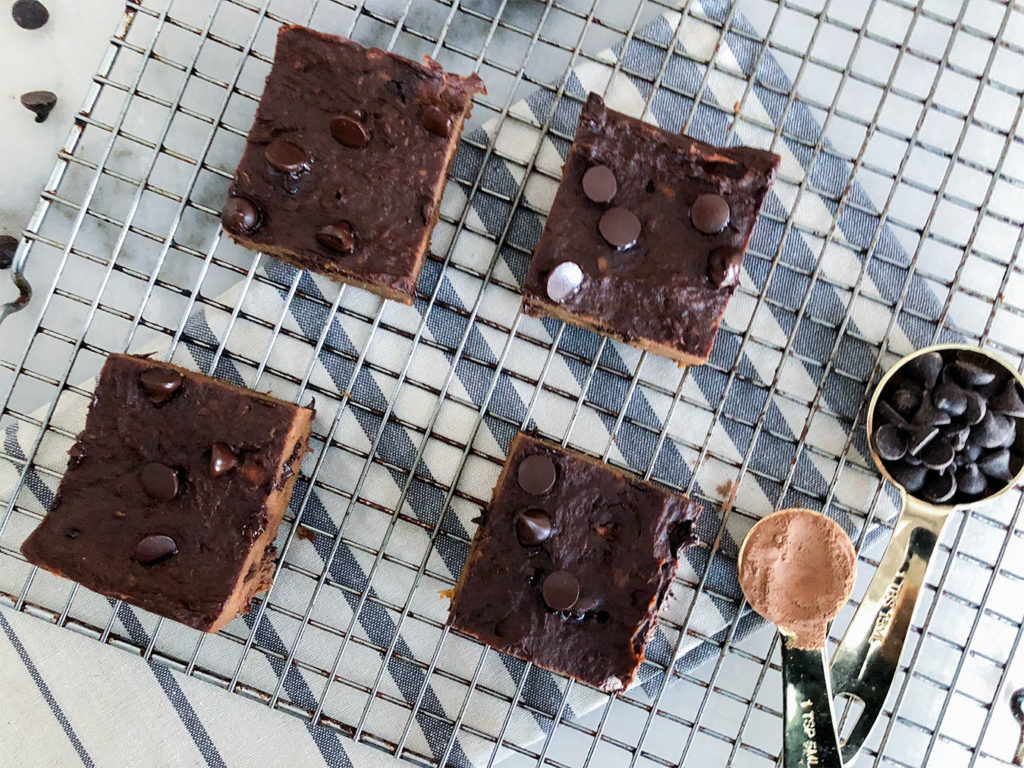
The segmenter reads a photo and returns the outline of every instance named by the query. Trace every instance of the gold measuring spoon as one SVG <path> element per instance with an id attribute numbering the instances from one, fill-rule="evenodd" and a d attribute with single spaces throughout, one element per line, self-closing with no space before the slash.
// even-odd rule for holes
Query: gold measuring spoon
<path id="1" fill-rule="evenodd" d="M 1006 492 L 1024 476 L 1020 455 L 1024 452 L 1024 419 L 1009 418 L 996 412 L 996 407 L 1014 409 L 1024 394 L 1024 378 L 994 353 L 966 345 L 948 344 L 925 348 L 901 359 L 882 377 L 870 401 L 866 428 L 871 456 L 882 475 L 899 488 L 903 506 L 891 539 L 865 595 L 833 657 L 831 667 L 832 693 L 861 699 L 864 705 L 841 748 L 844 762 L 853 760 L 880 714 L 895 677 L 901 653 L 933 550 L 951 511 L 988 501 Z M 925 485 L 921 485 L 924 463 L 915 466 L 890 458 L 900 451 L 898 434 L 908 438 L 908 454 L 916 441 L 931 440 L 911 458 L 927 457 L 932 465 L 945 461 L 945 447 L 935 442 L 955 443 L 960 438 L 943 435 L 956 431 L 959 424 L 968 428 L 966 441 L 994 443 L 994 438 L 981 441 L 982 432 L 1001 429 L 1012 443 L 1004 456 L 1010 463 L 996 470 L 1002 479 L 983 476 L 976 461 L 961 467 L 956 462 L 970 457 L 956 452 L 950 467 L 938 474 L 925 473 Z M 928 410 L 920 417 L 919 409 L 931 407 L 951 418 L 932 439 L 926 423 L 937 416 Z M 949 408 L 957 388 L 969 393 L 964 412 L 957 414 L 959 401 L 947 413 L 935 403 Z M 930 404 L 914 402 L 915 382 L 926 385 L 931 377 L 934 383 L 923 392 L 930 397 Z M 977 419 L 978 399 L 979 395 L 991 420 L 967 424 Z M 983 461 L 1002 450 L 993 443 L 977 459 Z M 901 420 L 911 428 L 890 428 Z M 952 491 L 941 484 L 953 478 Z M 1013 428 L 1012 436 L 1006 429 L 1006 420 Z M 937 374 L 935 368 L 938 357 L 942 362 Z M 961 368 L 948 368 L 959 361 Z M 978 492 L 965 494 L 963 488 Z"/>
<path id="2" fill-rule="evenodd" d="M 754 525 L 741 546 L 737 565 L 740 585 L 748 602 L 754 610 L 777 626 L 782 636 L 783 714 L 783 765 L 787 768 L 814 766 L 821 768 L 843 768 L 835 727 L 824 647 L 829 623 L 849 597 L 855 578 L 856 554 L 848 536 L 838 524 L 819 513 L 804 509 L 788 509 L 769 515 Z"/>

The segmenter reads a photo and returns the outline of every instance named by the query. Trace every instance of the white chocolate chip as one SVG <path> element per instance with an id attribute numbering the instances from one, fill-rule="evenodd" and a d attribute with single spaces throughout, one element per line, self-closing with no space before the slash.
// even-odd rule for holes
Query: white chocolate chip
<path id="1" fill-rule="evenodd" d="M 548 296 L 553 301 L 560 303 L 569 299 L 580 289 L 584 276 L 580 267 L 575 262 L 563 262 L 555 267 L 548 276 L 546 287 Z"/>

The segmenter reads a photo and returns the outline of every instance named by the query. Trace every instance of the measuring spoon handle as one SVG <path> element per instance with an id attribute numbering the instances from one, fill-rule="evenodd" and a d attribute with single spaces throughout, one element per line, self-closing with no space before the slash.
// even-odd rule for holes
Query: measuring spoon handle
<path id="1" fill-rule="evenodd" d="M 805 768 L 810 765 L 819 768 L 842 768 L 842 761 L 836 733 L 824 649 L 804 650 L 793 648 L 789 637 L 783 634 L 782 651 L 782 667 L 784 694 L 783 714 L 784 720 L 783 751 L 783 768 Z"/>
<path id="2" fill-rule="evenodd" d="M 948 510 L 932 506 L 903 494 L 904 508 L 897 521 L 893 535 L 865 595 L 832 659 L 830 677 L 834 695 L 848 694 L 863 700 L 864 706 L 842 748 L 843 761 L 852 761 L 862 746 L 881 711 L 894 679 L 915 606 L 924 581 L 931 556 L 948 515 Z"/>

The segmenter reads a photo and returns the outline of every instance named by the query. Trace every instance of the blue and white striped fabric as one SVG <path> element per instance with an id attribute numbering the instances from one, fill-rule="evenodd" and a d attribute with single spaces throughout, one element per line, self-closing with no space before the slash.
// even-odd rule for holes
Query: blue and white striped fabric
<path id="1" fill-rule="evenodd" d="M 855 431 L 847 465 L 837 470 L 848 432 L 840 418 L 855 418 L 882 344 L 897 355 L 932 341 L 940 306 L 930 288 L 908 272 L 909 258 L 858 185 L 852 186 L 830 242 L 812 233 L 828 233 L 852 169 L 824 144 L 818 154 L 789 135 L 816 142 L 821 130 L 808 108 L 787 98 L 792 84 L 750 34 L 729 33 L 711 74 L 699 63 L 714 55 L 719 30 L 695 18 L 666 13 L 621 51 L 622 70 L 590 61 L 572 71 L 562 100 L 543 90 L 511 108 L 518 119 L 484 127 L 478 140 L 557 175 L 569 143 L 529 127 L 546 123 L 571 136 L 587 91 L 604 92 L 609 107 L 637 115 L 648 100 L 653 81 L 672 39 L 688 55 L 672 57 L 644 118 L 679 131 L 706 76 L 704 99 L 724 106 L 740 102 L 754 66 L 759 74 L 732 141 L 767 148 L 780 119 L 786 132 L 771 148 L 783 156 L 780 181 L 770 195 L 744 264 L 743 289 L 731 303 L 709 364 L 688 371 L 678 405 L 655 390 L 638 385 L 613 440 L 611 434 L 641 353 L 583 330 L 517 316 L 519 296 L 499 284 L 521 284 L 544 220 L 524 206 L 516 210 L 506 240 L 525 249 L 493 249 L 511 214 L 508 202 L 522 189 L 531 209 L 548 209 L 555 182 L 463 143 L 454 172 L 471 180 L 482 170 L 484 192 L 469 200 L 451 184 L 442 207 L 448 221 L 466 214 L 465 229 L 439 224 L 432 247 L 468 269 L 442 269 L 428 260 L 419 287 L 443 303 L 384 307 L 385 324 L 410 336 L 369 327 L 380 300 L 358 290 L 346 290 L 340 304 L 354 313 L 328 313 L 339 288 L 324 278 L 304 273 L 293 296 L 294 269 L 266 258 L 259 267 L 264 281 L 247 281 L 218 299 L 222 307 L 242 306 L 237 318 L 208 306 L 191 317 L 173 359 L 205 372 L 230 325 L 226 349 L 259 361 L 278 321 L 286 332 L 268 351 L 268 370 L 311 371 L 310 381 L 339 399 L 318 403 L 317 432 L 330 433 L 343 392 L 353 397 L 338 417 L 336 441 L 323 458 L 319 479 L 368 503 L 305 482 L 323 447 L 310 457 L 292 502 L 302 521 L 321 532 L 313 541 L 291 537 L 286 560 L 313 578 L 282 570 L 269 600 L 277 608 L 238 619 L 226 632 L 243 640 L 257 623 L 256 644 L 240 665 L 240 643 L 217 636 L 203 640 L 196 667 L 259 691 L 276 691 L 289 653 L 306 666 L 289 666 L 279 690 L 281 700 L 312 711 L 319 705 L 326 681 L 308 669 L 330 669 L 342 651 L 339 673 L 353 685 L 335 682 L 323 700 L 323 714 L 357 726 L 369 701 L 360 686 L 380 690 L 363 722 L 366 732 L 393 742 L 405 737 L 411 750 L 464 767 L 488 763 L 494 745 L 472 732 L 498 733 L 508 706 L 482 689 L 513 696 L 527 666 L 441 630 L 448 607 L 436 594 L 459 575 L 472 529 L 478 506 L 443 491 L 450 483 L 470 497 L 487 499 L 498 464 L 470 459 L 457 477 L 458 452 L 442 441 L 429 441 L 407 487 L 439 389 L 448 389 L 433 430 L 500 459 L 520 424 L 560 439 L 572 425 L 568 443 L 599 455 L 611 442 L 609 460 L 686 488 L 707 501 L 723 483 L 737 482 L 731 505 L 757 516 L 784 506 L 820 507 L 832 487 L 830 513 L 855 535 L 864 521 L 848 512 L 877 494 L 880 482 L 870 467 L 862 428 Z M 139 765 L 230 764 L 288 743 L 289 764 L 375 766 L 389 759 L 326 728 L 310 728 L 153 664 L 126 659 L 104 647 L 5 610 L 0 613 L 0 672 L 39 706 L 26 715 L 56 735 L 42 745 L 60 765 L 76 753 L 87 764 L 113 764 L 113 755 L 135 754 Z M 693 547 L 680 574 L 691 584 L 707 578 L 701 593 L 679 589 L 668 615 L 691 630 L 684 638 L 662 627 L 647 653 L 654 662 L 687 671 L 716 656 L 730 630 L 739 639 L 763 625 L 753 613 L 736 618 L 734 553 L 751 520 L 731 515 L 716 554 Z M 504 737 L 524 747 L 545 737 L 567 686 L 563 678 L 531 668 L 521 696 L 531 708 L 514 712 Z M 198 638 L 194 632 L 121 605 L 111 629 L 141 646 L 175 658 L 190 659 Z M 686 130 L 699 139 L 722 144 L 731 126 L 725 111 L 700 104 Z M 81 590 L 72 602 L 72 618 L 103 627 L 110 617 L 111 602 Z M 39 572 L 28 595 L 30 603 L 63 607 L 71 585 Z M 18 503 L 43 512 L 56 488 L 50 479 L 31 470 Z M 85 399 L 65 392 L 52 421 L 73 435 L 84 424 Z M 604 695 L 574 685 L 562 716 L 576 720 L 606 701 Z M 36 456 L 35 464 L 62 470 L 68 441 L 48 432 Z M 647 355 L 642 379 L 676 387 L 682 374 L 669 362 Z M 410 573 L 374 556 L 381 549 L 429 567 L 410 598 Z M 25 456 L 38 436 L 25 424 L 4 434 L 8 453 Z M 102 696 L 112 668 L 132 679 L 137 700 Z M 647 665 L 632 696 L 653 698 L 663 681 L 658 666 Z M 221 357 L 215 376 L 253 386 L 253 371 Z M 395 376 L 410 355 L 408 378 L 428 386 L 400 388 L 392 406 L 398 421 L 381 419 L 395 393 Z M 700 526 L 705 540 L 715 540 L 723 510 L 708 502 Z M 399 507 L 403 513 L 443 532 L 431 550 L 425 530 L 380 512 Z M 298 397 L 295 385 L 266 373 L 257 384 L 283 397 Z M 108 744 L 96 735 L 104 706 L 122 714 Z M 0 586 L 19 591 L 28 573 L 0 562 Z M 299 636 L 316 577 L 326 568 L 334 588 L 321 591 Z M 479 689 L 463 713 L 466 689 L 451 680 L 471 677 L 480 662 Z M 891 489 L 877 497 L 875 518 L 888 519 L 896 510 Z M 708 456 L 692 477 L 697 452 L 685 443 L 709 435 Z M 481 318 L 518 330 L 512 342 L 491 323 L 467 325 L 474 306 Z M 0 465 L 0 488 L 15 488 L 20 468 Z M 707 17 L 725 19 L 729 2 L 704 0 Z M 807 423 L 821 452 L 796 451 Z M 362 453 L 373 450 L 379 459 L 361 480 Z M 436 623 L 401 616 L 385 605 L 405 606 Z M 429 662 L 445 637 L 432 678 L 413 659 Z M 321 626 L 348 629 L 357 640 L 346 644 Z M 451 721 L 462 713 L 465 727 L 450 747 Z M 574 404 L 590 376 L 587 401 L 573 419 Z M 559 349 L 545 368 L 546 348 L 560 333 Z M 406 706 L 421 702 L 408 734 Z M 454 365 L 451 352 L 465 335 L 464 355 Z M 901 297 L 913 314 L 890 315 Z M 29 532 L 12 521 L 4 539 Z M 407 340 L 421 328 L 424 341 L 412 350 Z M 808 407 L 820 388 L 824 395 L 815 414 Z M 318 360 L 310 355 L 329 325 Z M 592 372 L 589 362 L 601 348 L 601 367 Z M 375 647 L 394 648 L 385 665 Z M 756 330 L 738 355 L 747 327 Z M 544 369 L 545 390 L 532 385 Z M 479 280 L 493 266 L 494 283 Z M 132 721 L 136 709 L 152 720 Z M 747 455 L 748 472 L 735 475 Z M 740 374 L 727 388 L 729 370 Z"/>

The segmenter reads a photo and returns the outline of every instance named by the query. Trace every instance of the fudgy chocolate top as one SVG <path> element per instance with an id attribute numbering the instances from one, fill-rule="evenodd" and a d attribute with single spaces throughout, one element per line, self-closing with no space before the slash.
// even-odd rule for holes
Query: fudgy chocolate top
<path id="1" fill-rule="evenodd" d="M 283 465 L 301 456 L 307 444 L 303 433 L 296 444 L 285 444 L 295 421 L 305 409 L 166 364 L 132 356 L 112 354 L 102 370 L 83 431 L 70 451 L 69 467 L 47 517 L 23 544 L 22 551 L 31 562 L 73 579 L 100 593 L 124 597 L 134 604 L 201 629 L 209 628 L 231 596 L 246 558 L 268 523 L 267 496 L 285 484 L 292 470 Z"/>
<path id="2" fill-rule="evenodd" d="M 553 308 L 578 316 L 583 322 L 629 343 L 645 341 L 666 345 L 695 358 L 706 359 L 727 303 L 735 290 L 742 256 L 780 159 L 770 152 L 744 147 L 720 149 L 680 134 L 674 134 L 606 108 L 600 96 L 591 94 L 580 116 L 577 132 L 545 230 L 536 248 L 523 290 L 528 309 L 544 312 Z M 568 261 L 578 265 L 583 277 L 566 283 L 561 273 L 549 284 L 553 269 Z"/>
<path id="3" fill-rule="evenodd" d="M 521 433 L 514 441 L 488 511 L 477 534 L 454 597 L 450 618 L 452 625 L 497 649 L 608 691 L 621 690 L 632 681 L 674 575 L 680 548 L 693 542 L 692 526 L 700 508 L 685 497 L 621 473 L 612 467 Z"/>
<path id="4" fill-rule="evenodd" d="M 466 78 L 446 73 L 432 60 L 420 64 L 378 49 L 367 49 L 350 40 L 290 25 L 279 32 L 274 62 L 223 213 L 225 228 L 247 245 L 256 246 L 326 274 L 342 271 L 412 296 L 428 234 L 435 221 L 435 199 L 444 183 L 450 146 L 455 142 L 474 93 L 484 90 L 477 75 Z"/>

